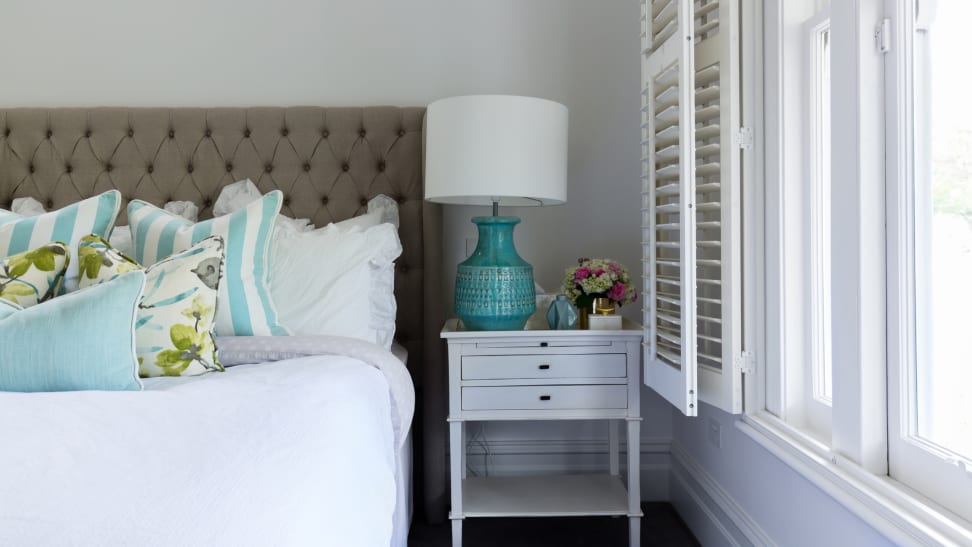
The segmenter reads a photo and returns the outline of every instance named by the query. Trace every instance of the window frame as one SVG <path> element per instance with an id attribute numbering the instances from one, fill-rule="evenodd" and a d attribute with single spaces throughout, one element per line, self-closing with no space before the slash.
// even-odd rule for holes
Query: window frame
<path id="1" fill-rule="evenodd" d="M 762 69 L 746 77 L 742 104 L 765 104 L 763 122 L 757 125 L 757 155 L 764 163 L 756 170 L 758 195 L 751 202 L 765 204 L 761 218 L 746 217 L 745 233 L 756 231 L 759 305 L 756 311 L 762 357 L 758 361 L 757 374 L 747 376 L 746 414 L 735 426 L 896 543 L 972 543 L 972 524 L 888 475 L 888 392 L 889 354 L 893 337 L 887 331 L 890 251 L 884 225 L 889 214 L 886 172 L 893 168 L 883 149 L 891 127 L 886 122 L 885 101 L 896 101 L 885 85 L 885 56 L 876 52 L 875 29 L 887 13 L 892 23 L 892 41 L 902 34 L 895 5 L 908 0 L 861 0 L 857 2 L 831 2 L 832 49 L 839 52 L 835 27 L 846 50 L 832 59 L 832 76 L 853 92 L 840 97 L 834 92 L 834 165 L 841 165 L 844 172 L 834 177 L 835 203 L 844 222 L 835 224 L 834 264 L 846 259 L 852 266 L 849 273 L 834 277 L 834 352 L 843 358 L 834 360 L 834 432 L 829 446 L 790 423 L 785 402 L 793 382 L 787 382 L 788 366 L 798 356 L 799 340 L 791 326 L 780 320 L 792 312 L 792 281 L 785 247 L 792 241 L 782 228 L 789 203 L 786 183 L 793 170 L 793 154 L 801 151 L 792 138 L 793 80 L 786 67 L 793 54 L 792 35 L 797 28 L 790 0 L 762 0 L 751 15 L 765 34 L 752 41 L 749 55 L 758 57 Z M 894 42 L 891 50 L 910 46 Z"/>
<path id="2" fill-rule="evenodd" d="M 889 476 L 950 508 L 961 517 L 972 521 L 972 511 L 968 492 L 972 491 L 972 469 L 957 455 L 919 436 L 918 428 L 917 371 L 918 358 L 917 295 L 921 290 L 916 270 L 918 248 L 916 242 L 918 189 L 916 175 L 919 166 L 916 157 L 916 94 L 912 84 L 917 83 L 913 53 L 918 54 L 914 37 L 916 28 L 912 2 L 908 0 L 888 0 L 888 9 L 897 22 L 898 47 L 889 54 L 887 88 L 888 190 L 887 194 L 888 228 L 887 246 L 888 326 L 888 446 Z M 967 489 L 955 487 L 964 481 L 970 483 Z"/>

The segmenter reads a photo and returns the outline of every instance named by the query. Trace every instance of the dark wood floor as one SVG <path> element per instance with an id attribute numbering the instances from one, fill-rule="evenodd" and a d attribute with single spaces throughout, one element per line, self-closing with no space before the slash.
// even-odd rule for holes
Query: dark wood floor
<path id="1" fill-rule="evenodd" d="M 463 528 L 463 547 L 607 547 L 628 545 L 628 523 L 626 518 L 596 517 L 579 518 L 466 518 Z M 642 546 L 696 546 L 700 545 L 669 503 L 643 503 L 643 516 L 641 528 Z M 451 530 L 449 522 L 434 526 L 415 521 L 410 528 L 409 547 L 446 547 L 451 545 Z"/>

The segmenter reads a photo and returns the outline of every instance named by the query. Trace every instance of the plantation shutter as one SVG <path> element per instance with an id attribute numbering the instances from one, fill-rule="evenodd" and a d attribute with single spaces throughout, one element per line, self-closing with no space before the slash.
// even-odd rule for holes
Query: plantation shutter
<path id="1" fill-rule="evenodd" d="M 723 0 L 643 0 L 642 7 L 643 83 L 642 100 L 644 321 L 645 325 L 645 382 L 685 414 L 696 416 L 699 399 L 731 412 L 741 412 L 741 371 L 746 367 L 741 350 L 741 317 L 740 142 L 738 8 L 735 2 Z"/>

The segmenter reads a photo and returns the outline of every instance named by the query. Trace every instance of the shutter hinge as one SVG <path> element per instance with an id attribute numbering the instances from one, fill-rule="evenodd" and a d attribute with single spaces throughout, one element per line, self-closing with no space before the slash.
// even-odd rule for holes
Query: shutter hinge
<path id="1" fill-rule="evenodd" d="M 882 18 L 876 27 L 874 33 L 876 47 L 879 53 L 888 53 L 891 49 L 891 20 L 888 18 Z"/>
<path id="2" fill-rule="evenodd" d="M 752 351 L 747 350 L 742 352 L 734 357 L 734 368 L 744 374 L 751 374 L 755 372 L 755 357 Z"/>
<path id="3" fill-rule="evenodd" d="M 734 143 L 739 149 L 749 150 L 753 147 L 754 141 L 752 128 L 748 127 L 739 127 L 734 136 Z"/>

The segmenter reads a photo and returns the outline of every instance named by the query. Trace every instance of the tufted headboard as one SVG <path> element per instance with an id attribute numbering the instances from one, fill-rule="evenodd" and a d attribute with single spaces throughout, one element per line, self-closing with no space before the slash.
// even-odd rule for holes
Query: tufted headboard
<path id="1" fill-rule="evenodd" d="M 9 209 L 13 198 L 32 196 L 51 210 L 111 189 L 118 189 L 126 201 L 137 198 L 160 206 L 171 200 L 189 200 L 199 205 L 201 219 L 212 217 L 212 206 L 223 186 L 248 177 L 264 192 L 276 189 L 284 191 L 283 213 L 321 226 L 366 212 L 368 199 L 383 193 L 399 201 L 403 253 L 397 262 L 395 293 L 398 301 L 397 340 L 409 350 L 408 365 L 419 393 L 419 403 L 441 390 L 441 343 L 437 336 L 442 324 L 440 298 L 441 242 L 441 217 L 438 207 L 423 201 L 423 108 L 374 107 L 356 108 L 291 107 L 283 108 L 29 108 L 0 109 L 0 207 Z M 444 443 L 438 432 L 424 442 Z M 436 400 L 424 408 L 440 408 L 442 403 Z M 128 224 L 124 211 L 118 224 Z M 426 416 L 425 423 L 440 421 Z M 422 395 L 423 383 L 431 384 Z"/>

